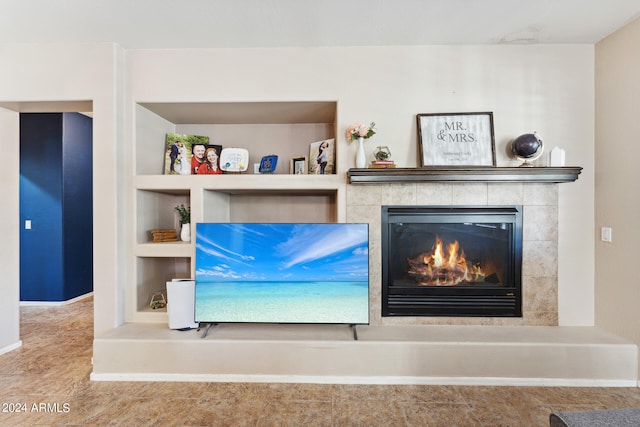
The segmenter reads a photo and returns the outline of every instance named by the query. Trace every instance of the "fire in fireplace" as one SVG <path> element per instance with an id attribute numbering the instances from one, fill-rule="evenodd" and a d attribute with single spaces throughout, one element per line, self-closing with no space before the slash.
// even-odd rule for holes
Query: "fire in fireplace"
<path id="1" fill-rule="evenodd" d="M 382 206 L 382 316 L 498 316 L 521 317 L 522 206 Z"/>
<path id="2" fill-rule="evenodd" d="M 437 234 L 434 244 L 430 251 L 419 254 L 415 259 L 407 258 L 407 274 L 414 279 L 419 286 L 450 286 L 489 283 L 501 283 L 491 257 L 486 257 L 468 260 L 464 251 L 457 240 L 452 243 L 445 245 Z M 447 248 L 445 252 L 443 246 Z M 491 272 L 488 274 L 484 271 Z"/>

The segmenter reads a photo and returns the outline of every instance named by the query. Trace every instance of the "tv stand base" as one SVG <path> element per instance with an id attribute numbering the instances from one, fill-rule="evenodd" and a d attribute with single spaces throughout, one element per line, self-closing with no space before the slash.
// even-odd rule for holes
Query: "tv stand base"
<path id="1" fill-rule="evenodd" d="M 208 333 L 210 328 L 218 324 L 214 323 L 208 323 L 205 330 L 204 331 L 201 337 L 201 338 L 205 338 L 206 337 Z M 202 328 L 202 324 L 200 324 L 199 328 L 198 326 L 198 331 Z"/>
<path id="2" fill-rule="evenodd" d="M 211 328 L 218 325 L 218 323 L 199 323 L 198 326 L 197 331 L 199 332 L 203 329 L 205 330 L 204 331 L 201 336 L 201 339 L 206 338 Z M 350 324 L 349 326 L 351 327 L 352 331 L 353 340 L 358 341 L 358 336 L 357 325 L 355 324 Z"/>

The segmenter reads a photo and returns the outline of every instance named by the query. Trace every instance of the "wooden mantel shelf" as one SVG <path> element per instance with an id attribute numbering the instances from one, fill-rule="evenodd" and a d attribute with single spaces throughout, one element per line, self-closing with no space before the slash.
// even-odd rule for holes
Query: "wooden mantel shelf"
<path id="1" fill-rule="evenodd" d="M 530 183 L 560 183 L 576 181 L 583 167 L 466 167 L 436 167 L 414 168 L 354 168 L 347 171 L 348 183 L 353 184 L 411 183 L 428 182 L 482 182 L 515 183 L 521 182 Z"/>

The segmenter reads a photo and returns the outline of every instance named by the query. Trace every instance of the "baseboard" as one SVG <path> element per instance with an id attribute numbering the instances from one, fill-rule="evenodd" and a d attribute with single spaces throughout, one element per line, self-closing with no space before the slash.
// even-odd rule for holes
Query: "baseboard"
<path id="1" fill-rule="evenodd" d="M 348 384 L 371 385 L 443 385 L 480 386 L 533 386 L 556 387 L 638 387 L 637 381 L 632 380 L 565 379 L 559 378 L 510 378 L 488 377 L 429 377 L 345 376 L 309 376 L 287 375 L 223 375 L 201 374 L 149 374 L 126 373 L 119 374 L 111 373 L 107 374 L 91 373 L 90 379 L 97 382 L 120 381 L 145 382 L 214 382 L 237 383 L 297 383 L 320 384 Z"/>
<path id="2" fill-rule="evenodd" d="M 7 353 L 18 348 L 22 347 L 22 342 L 20 339 L 19 341 L 15 343 L 0 349 L 0 355 Z"/>
<path id="3" fill-rule="evenodd" d="M 43 306 L 41 307 L 47 306 L 52 307 L 68 305 L 91 297 L 93 296 L 93 292 L 89 292 L 89 293 L 81 295 L 77 297 L 64 301 L 20 301 L 20 306 Z"/>

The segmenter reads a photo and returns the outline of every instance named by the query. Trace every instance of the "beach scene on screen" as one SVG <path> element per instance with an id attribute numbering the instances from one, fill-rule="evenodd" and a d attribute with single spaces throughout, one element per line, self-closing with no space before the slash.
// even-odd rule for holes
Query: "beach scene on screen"
<path id="1" fill-rule="evenodd" d="M 368 243 L 368 224 L 264 224 L 204 223 L 196 225 L 196 297 L 195 314 L 197 322 L 326 323 L 365 324 L 369 321 Z"/>

